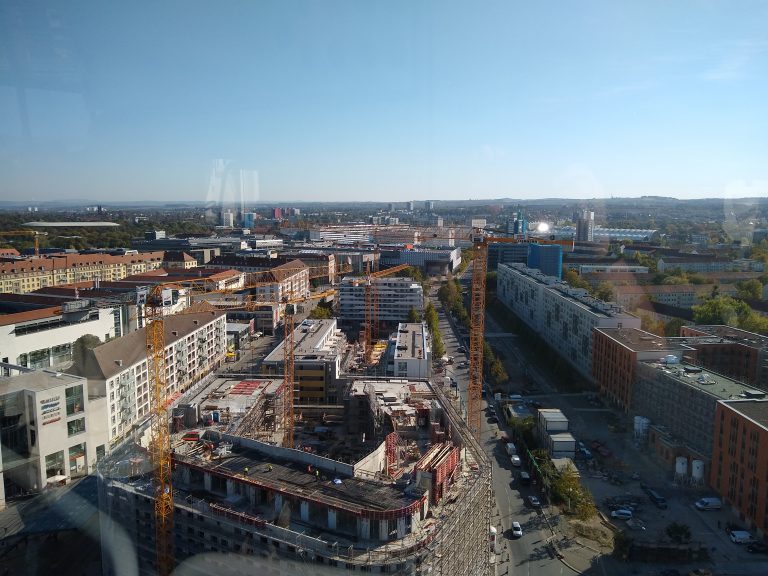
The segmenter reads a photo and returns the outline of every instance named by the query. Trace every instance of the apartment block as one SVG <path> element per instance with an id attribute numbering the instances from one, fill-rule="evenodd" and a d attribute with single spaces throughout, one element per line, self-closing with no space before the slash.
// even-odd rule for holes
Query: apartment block
<path id="1" fill-rule="evenodd" d="M 593 376 L 601 395 L 611 403 L 625 412 L 631 411 L 638 362 L 649 361 L 657 361 L 673 355 L 677 361 L 685 358 L 692 360 L 696 358 L 696 349 L 676 339 L 661 337 L 636 328 L 595 328 L 593 339 L 593 360 L 592 364 Z"/>
<path id="2" fill-rule="evenodd" d="M 341 404 L 340 377 L 343 361 L 347 346 L 347 340 L 337 325 L 335 319 L 315 320 L 306 319 L 296 327 L 293 334 L 294 346 L 294 402 L 300 404 Z M 264 359 L 262 366 L 269 373 L 284 373 L 285 339 Z"/>
<path id="3" fill-rule="evenodd" d="M 423 289 L 420 283 L 410 278 L 394 277 L 373 278 L 372 290 L 376 291 L 378 303 L 378 317 L 380 322 L 392 326 L 408 320 L 409 312 L 414 309 L 421 314 L 424 308 L 423 297 Z M 347 277 L 342 280 L 339 290 L 339 300 L 340 322 L 346 326 L 359 326 L 366 319 L 365 308 L 366 303 L 365 294 L 365 286 L 369 279 L 358 277 Z"/>
<path id="4" fill-rule="evenodd" d="M 719 401 L 724 400 L 765 396 L 762 392 L 756 391 L 745 384 L 685 362 L 673 364 L 657 361 L 637 363 L 637 374 L 632 403 L 635 414 L 649 419 L 653 427 L 649 439 L 660 457 L 671 464 L 681 455 L 701 460 L 708 469 L 711 460 L 716 407 Z"/>
<path id="5" fill-rule="evenodd" d="M 699 337 L 696 346 L 700 364 L 710 370 L 723 374 L 768 391 L 768 337 L 725 325 L 695 325 L 681 327 L 681 336 Z"/>
<path id="6" fill-rule="evenodd" d="M 106 343 L 86 352 L 85 360 L 70 367 L 69 372 L 87 378 L 89 395 L 107 396 L 107 413 L 108 438 L 111 445 L 119 441 L 135 423 L 147 418 L 151 413 L 146 339 L 145 328 L 123 337 Z M 205 312 L 171 316 L 164 319 L 166 394 L 170 397 L 180 394 L 220 365 L 224 361 L 226 350 L 226 314 L 222 312 Z"/>
<path id="7" fill-rule="evenodd" d="M 566 283 L 519 264 L 500 264 L 498 268 L 497 295 L 501 302 L 513 312 L 578 371 L 586 380 L 593 381 L 592 365 L 593 357 L 592 344 L 594 328 L 640 328 L 641 319 L 624 312 L 618 305 L 591 298 L 585 290 L 572 288 Z"/>
<path id="8" fill-rule="evenodd" d="M 385 356 L 386 372 L 387 376 L 414 378 L 428 378 L 431 373 L 431 352 L 426 323 L 399 323 L 396 333 L 391 336 Z"/>
<path id="9" fill-rule="evenodd" d="M 709 477 L 710 485 L 744 522 L 747 526 L 756 530 L 760 536 L 768 535 L 768 493 L 767 489 L 768 469 L 768 459 L 765 454 L 768 444 L 768 399 L 734 399 L 717 402 L 714 420 L 714 434 L 712 448 L 712 464 Z"/>
<path id="10" fill-rule="evenodd" d="M 47 370 L 33 370 L 9 364 L 2 364 L 3 371 L 10 375 L 0 377 L 0 421 L 2 425 L 0 432 L 0 509 L 4 508 L 6 498 L 30 492 L 39 492 L 48 486 L 66 483 L 72 478 L 86 475 L 93 471 L 95 462 L 106 454 L 107 432 L 105 424 L 106 404 L 104 396 L 88 394 L 87 380 L 73 375 Z"/>
<path id="11" fill-rule="evenodd" d="M 701 303 L 716 293 L 723 296 L 737 296 L 738 290 L 735 284 L 675 284 L 671 285 L 618 285 L 614 287 L 614 298 L 617 304 L 632 310 L 641 303 L 650 300 L 660 303 L 682 308 L 690 308 Z"/>
<path id="12" fill-rule="evenodd" d="M 140 254 L 112 255 L 100 253 L 94 254 L 57 254 L 52 256 L 0 262 L 0 292 L 19 293 L 27 293 L 44 287 L 57 286 L 83 281 L 98 280 L 110 281 L 118 280 L 130 275 L 142 273 L 159 268 L 163 264 L 164 252 L 157 251 Z"/>

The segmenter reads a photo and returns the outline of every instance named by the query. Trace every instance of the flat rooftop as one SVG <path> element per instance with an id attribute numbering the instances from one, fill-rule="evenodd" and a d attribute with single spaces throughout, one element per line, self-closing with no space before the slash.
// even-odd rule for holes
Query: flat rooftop
<path id="1" fill-rule="evenodd" d="M 729 400 L 724 402 L 728 407 L 750 419 L 763 427 L 768 429 L 768 400 L 750 399 L 740 399 L 738 400 Z"/>
<path id="2" fill-rule="evenodd" d="M 395 359 L 425 359 L 425 345 L 426 341 L 425 334 L 425 325 L 422 323 L 402 323 L 398 325 L 395 355 Z"/>
<path id="3" fill-rule="evenodd" d="M 500 263 L 499 268 L 505 266 L 521 275 L 530 279 L 545 288 L 557 292 L 561 297 L 570 301 L 577 306 L 588 311 L 594 315 L 606 318 L 636 318 L 628 313 L 615 303 L 607 302 L 597 299 L 589 295 L 585 289 L 574 288 L 558 278 L 541 273 L 538 269 L 533 269 L 519 263 Z"/>
<path id="4" fill-rule="evenodd" d="M 337 328 L 336 319 L 311 320 L 307 319 L 296 327 L 293 334 L 294 340 L 294 360 L 329 360 L 335 358 L 342 350 L 346 343 L 344 336 Z M 284 362 L 284 340 L 264 358 L 264 363 Z"/>
<path id="5" fill-rule="evenodd" d="M 725 338 L 737 342 L 763 349 L 768 349 L 768 336 L 764 336 L 744 330 L 724 325 L 697 325 L 688 327 L 720 338 Z"/>
<path id="6" fill-rule="evenodd" d="M 677 364 L 662 364 L 658 362 L 641 362 L 645 365 L 664 373 L 666 377 L 724 400 L 742 398 L 745 393 L 755 395 L 754 397 L 765 396 L 766 393 L 755 389 L 743 383 L 707 370 L 699 366 L 684 362 Z"/>
<path id="7" fill-rule="evenodd" d="M 48 370 L 34 370 L 29 372 L 25 372 L 12 376 L 8 376 L 0 377 L 0 394 L 25 390 L 37 392 L 41 392 L 62 386 L 81 384 L 86 387 L 87 379 L 70 374 Z"/>
<path id="8" fill-rule="evenodd" d="M 228 409 L 233 413 L 245 412 L 262 396 L 276 394 L 282 390 L 284 382 L 282 378 L 260 377 L 256 376 L 245 380 L 235 379 L 216 379 L 212 385 L 206 388 L 204 394 L 197 397 L 202 409 L 220 410 Z"/>
<path id="9" fill-rule="evenodd" d="M 662 337 L 639 329 L 631 328 L 595 328 L 595 330 L 600 331 L 631 350 L 638 352 L 658 351 L 664 353 L 677 351 L 684 352 L 693 350 L 690 346 L 686 345 L 685 339 Z"/>
<path id="10" fill-rule="evenodd" d="M 181 459 L 220 475 L 238 477 L 273 490 L 299 494 L 306 499 L 330 506 L 350 510 L 354 512 L 396 510 L 407 507 L 421 498 L 408 495 L 401 489 L 392 484 L 385 484 L 357 478 L 339 477 L 320 469 L 320 480 L 314 472 L 309 472 L 306 464 L 276 459 L 268 456 L 254 449 L 245 449 L 234 452 L 230 456 L 217 460 L 183 457 Z M 341 483 L 333 483 L 334 479 L 338 479 Z"/>

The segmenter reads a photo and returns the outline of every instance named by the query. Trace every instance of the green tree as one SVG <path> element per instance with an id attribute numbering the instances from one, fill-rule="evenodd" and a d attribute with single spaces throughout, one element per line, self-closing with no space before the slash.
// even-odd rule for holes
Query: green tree
<path id="1" fill-rule="evenodd" d="M 717 296 L 697 306 L 693 306 L 694 321 L 698 324 L 721 324 L 735 327 L 739 327 L 742 320 L 747 318 L 752 311 L 747 304 L 728 296 Z"/>
<path id="2" fill-rule="evenodd" d="M 81 368 L 85 366 L 87 351 L 92 349 L 100 345 L 102 341 L 96 336 L 91 334 L 87 334 L 80 337 L 73 343 L 72 358 L 76 366 Z"/>
<path id="3" fill-rule="evenodd" d="M 685 524 L 676 522 L 672 522 L 666 527 L 665 532 L 672 542 L 679 544 L 684 544 L 690 542 L 691 536 L 691 531 L 689 526 Z"/>
<path id="4" fill-rule="evenodd" d="M 599 284 L 594 293 L 595 298 L 608 302 L 613 301 L 614 297 L 614 286 L 609 282 L 603 282 Z"/>
<path id="5" fill-rule="evenodd" d="M 332 317 L 332 313 L 331 309 L 323 306 L 317 305 L 319 306 L 314 307 L 307 318 L 314 319 L 329 319 Z"/>
<path id="6" fill-rule="evenodd" d="M 762 298 L 763 284 L 757 279 L 750 279 L 742 281 L 736 283 L 737 291 L 738 289 L 737 297 L 743 299 L 751 299 L 758 300 Z"/>
<path id="7" fill-rule="evenodd" d="M 432 332 L 432 350 L 433 358 L 441 358 L 446 352 L 444 344 L 441 335 L 438 331 L 434 331 L 436 332 Z"/>
<path id="8" fill-rule="evenodd" d="M 563 278 L 570 286 L 574 288 L 578 288 L 589 289 L 590 287 L 589 283 L 582 279 L 576 271 L 568 269 L 564 274 Z"/>
<path id="9" fill-rule="evenodd" d="M 415 307 L 412 307 L 409 312 L 408 317 L 408 322 L 412 323 L 416 323 L 421 322 L 421 315 Z"/>

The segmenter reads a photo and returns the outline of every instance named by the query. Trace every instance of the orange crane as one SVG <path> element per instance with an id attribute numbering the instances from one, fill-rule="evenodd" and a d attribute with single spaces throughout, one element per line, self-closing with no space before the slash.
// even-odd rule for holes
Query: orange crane
<path id="1" fill-rule="evenodd" d="M 166 382 L 165 341 L 163 311 L 165 306 L 164 293 L 170 284 L 154 285 L 147 295 L 145 306 L 145 329 L 150 389 L 151 424 L 150 449 L 154 473 L 155 505 L 155 529 L 157 572 L 159 576 L 170 576 L 174 566 L 173 543 L 173 498 L 171 442 L 167 411 L 168 397 Z M 293 299 L 288 297 L 281 302 L 251 300 L 234 304 L 230 309 L 246 308 L 250 305 L 273 304 L 285 304 L 285 385 L 284 411 L 285 445 L 293 448 L 293 425 L 294 421 L 293 398 L 294 363 L 293 340 L 293 318 L 296 303 L 333 294 L 333 289 L 316 295 L 307 295 Z M 191 282 L 196 294 L 206 293 L 204 284 Z M 225 293 L 229 290 L 216 290 L 211 293 Z M 265 282 L 252 285 L 262 286 Z"/>
<path id="2" fill-rule="evenodd" d="M 366 276 L 364 287 L 364 316 L 363 337 L 364 355 L 366 363 L 370 364 L 372 360 L 373 348 L 378 336 L 379 321 L 378 316 L 378 290 L 375 284 L 376 279 L 385 277 L 410 268 L 409 264 L 399 265 L 375 272 L 369 272 Z"/>
<path id="3" fill-rule="evenodd" d="M 544 244 L 557 244 L 573 247 L 573 240 L 548 240 L 531 237 L 490 237 L 481 229 L 463 229 L 463 233 L 443 238 L 436 234 L 430 235 L 424 239 L 444 239 L 448 241 L 471 241 L 473 248 L 472 260 L 473 264 L 471 291 L 469 363 L 469 379 L 467 405 L 467 424 L 472 434 L 479 440 L 481 429 L 481 407 L 483 383 L 483 358 L 486 282 L 488 258 L 488 245 L 498 243 L 519 243 L 524 242 Z"/>
<path id="4" fill-rule="evenodd" d="M 0 232 L 0 236 L 34 236 L 34 243 L 35 257 L 39 257 L 39 236 L 46 236 L 48 233 L 29 230 L 15 230 L 11 231 L 4 231 Z"/>
<path id="5" fill-rule="evenodd" d="M 163 317 L 163 284 L 153 286 L 147 297 L 145 308 L 145 325 L 149 380 L 150 384 L 151 429 L 150 450 L 154 470 L 155 490 L 155 528 L 157 572 L 159 576 L 169 576 L 174 568 L 173 545 L 173 498 L 171 444 L 167 413 L 167 401 L 164 324 Z"/>

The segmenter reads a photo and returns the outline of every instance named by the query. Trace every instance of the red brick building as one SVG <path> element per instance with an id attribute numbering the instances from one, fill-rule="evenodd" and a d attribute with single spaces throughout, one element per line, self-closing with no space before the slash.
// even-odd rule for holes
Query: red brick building
<path id="1" fill-rule="evenodd" d="M 742 520 L 764 536 L 768 530 L 768 520 L 766 504 L 768 499 L 768 400 L 762 399 L 740 399 L 719 401 L 715 413 L 715 429 L 710 474 L 710 484 L 720 495 L 724 502 L 732 506 Z"/>
<path id="2" fill-rule="evenodd" d="M 705 326 L 681 326 L 681 337 L 699 337 L 698 342 L 689 344 L 697 350 L 698 363 L 710 370 L 763 389 L 768 389 L 768 337 L 728 326 L 709 325 Z"/>
<path id="3" fill-rule="evenodd" d="M 629 412 L 632 404 L 633 387 L 635 383 L 637 362 L 658 360 L 672 354 L 680 361 L 684 356 L 689 360 L 695 360 L 696 350 L 675 339 L 665 338 L 639 329 L 621 328 L 595 328 L 593 335 L 593 352 L 592 371 L 600 393 L 606 399 L 625 412 Z"/>

